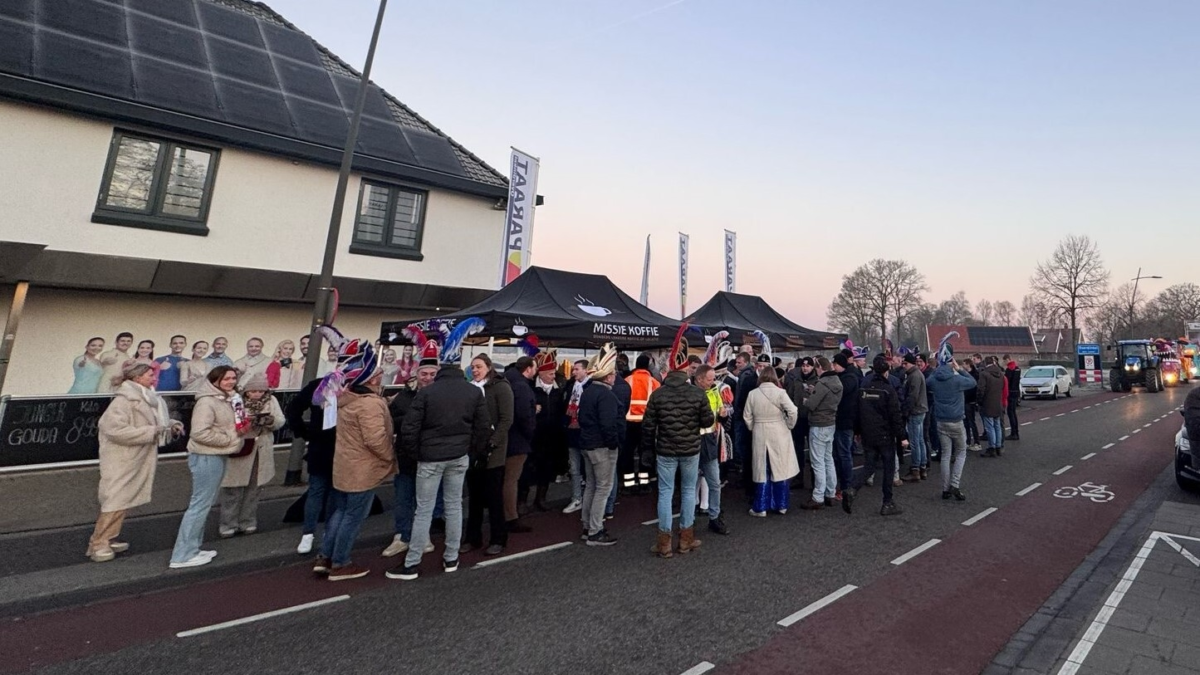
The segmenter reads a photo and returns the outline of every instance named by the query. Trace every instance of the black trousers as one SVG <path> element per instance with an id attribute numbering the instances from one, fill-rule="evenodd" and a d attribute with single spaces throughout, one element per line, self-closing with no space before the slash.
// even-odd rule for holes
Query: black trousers
<path id="1" fill-rule="evenodd" d="M 469 494 L 468 515 L 464 540 L 475 547 L 481 547 L 483 540 L 482 532 L 483 512 L 486 507 L 489 514 L 489 544 L 505 546 L 507 542 L 507 532 L 503 502 L 503 490 L 505 467 L 501 466 L 493 469 L 478 468 L 467 469 L 466 480 Z"/>
<path id="2" fill-rule="evenodd" d="M 1017 409 L 1019 397 L 1015 398 L 1010 398 L 1007 403 L 1007 414 L 1010 430 L 1010 434 L 1014 436 L 1019 436 L 1019 425 L 1017 413 Z"/>
<path id="3" fill-rule="evenodd" d="M 853 483 L 856 490 L 861 489 L 867 478 L 874 475 L 876 471 L 877 464 L 882 460 L 884 474 L 879 482 L 882 488 L 884 505 L 893 501 L 893 486 L 892 482 L 896 466 L 896 446 L 893 442 L 881 447 L 869 443 L 864 440 L 862 444 L 865 464 L 862 472 L 858 474 L 858 479 Z"/>

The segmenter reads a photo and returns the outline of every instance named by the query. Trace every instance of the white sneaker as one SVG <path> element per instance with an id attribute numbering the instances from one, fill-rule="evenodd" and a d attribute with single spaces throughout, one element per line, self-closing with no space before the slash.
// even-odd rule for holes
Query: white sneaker
<path id="1" fill-rule="evenodd" d="M 568 483 L 570 479 L 568 474 L 562 474 L 557 476 L 556 477 L 555 482 L 558 484 Z"/>
<path id="2" fill-rule="evenodd" d="M 211 559 L 217 556 L 218 552 L 215 550 L 200 550 L 198 555 L 207 557 Z"/>
<path id="3" fill-rule="evenodd" d="M 428 542 L 423 552 L 426 553 L 431 553 L 435 550 L 435 546 L 432 542 Z"/>
<path id="4" fill-rule="evenodd" d="M 573 499 L 563 510 L 563 514 L 568 514 L 580 511 L 582 507 L 581 501 Z"/>
<path id="5" fill-rule="evenodd" d="M 303 555 L 311 553 L 314 543 L 314 534 L 303 534 L 300 543 L 297 548 L 297 553 Z"/>
<path id="6" fill-rule="evenodd" d="M 382 555 L 384 557 L 393 557 L 408 551 L 409 547 L 408 543 L 402 540 L 401 535 L 397 534 L 394 537 L 391 543 L 383 550 Z"/>
<path id="7" fill-rule="evenodd" d="M 212 561 L 212 557 L 201 553 L 188 560 L 181 562 L 172 562 L 168 565 L 170 569 L 177 569 L 201 566 L 209 563 Z"/>

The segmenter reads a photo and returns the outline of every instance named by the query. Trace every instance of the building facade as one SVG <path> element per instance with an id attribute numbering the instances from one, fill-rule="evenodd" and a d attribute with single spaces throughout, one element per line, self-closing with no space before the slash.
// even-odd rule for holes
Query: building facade
<path id="1" fill-rule="evenodd" d="M 111 4 L 100 0 L 60 3 L 41 0 L 0 9 L 0 77 L 0 300 L 0 312 L 7 313 L 17 282 L 28 282 L 28 293 L 2 393 L 20 395 L 62 393 L 72 386 L 72 363 L 92 337 L 103 337 L 108 349 L 121 331 L 156 342 L 156 356 L 167 354 L 170 336 L 181 333 L 191 341 L 228 337 L 232 359 L 242 356 L 247 338 L 261 337 L 269 354 L 282 339 L 296 340 L 308 331 L 357 73 L 264 4 L 239 0 L 167 0 Z M 376 337 L 381 321 L 426 316 L 471 305 L 497 287 L 507 186 L 504 177 L 375 85 L 371 86 L 343 213 L 334 280 L 340 300 L 337 325 L 354 336 Z"/>

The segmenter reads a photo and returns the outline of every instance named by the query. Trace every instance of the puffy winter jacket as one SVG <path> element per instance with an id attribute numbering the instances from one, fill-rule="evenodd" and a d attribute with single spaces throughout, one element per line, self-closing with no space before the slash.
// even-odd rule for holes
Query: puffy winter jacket
<path id="1" fill-rule="evenodd" d="M 466 381 L 463 370 L 457 366 L 442 366 L 432 384 L 417 391 L 408 410 L 404 415 L 400 432 L 402 454 L 411 459 L 424 462 L 451 461 L 470 454 L 474 460 L 486 456 L 492 431 L 487 405 L 478 388 Z"/>
<path id="2" fill-rule="evenodd" d="M 855 373 L 856 369 L 847 369 L 838 374 L 843 390 L 841 399 L 838 406 L 836 417 L 836 429 L 841 431 L 854 429 L 857 424 L 861 375 Z"/>
<path id="3" fill-rule="evenodd" d="M 526 455 L 530 453 L 536 426 L 536 404 L 532 381 L 525 377 L 515 368 L 508 368 L 503 375 L 511 387 L 513 399 L 512 421 L 508 435 L 507 456 Z"/>
<path id="4" fill-rule="evenodd" d="M 580 398 L 578 415 L 579 427 L 579 449 L 590 450 L 602 448 L 615 449 L 620 447 L 621 431 L 625 424 L 625 419 L 620 410 L 618 399 L 607 384 L 591 380 L 585 384 Z"/>
<path id="5" fill-rule="evenodd" d="M 507 380 L 497 375 L 487 380 L 483 388 L 483 392 L 491 426 L 490 449 L 488 457 L 487 468 L 498 468 L 504 466 L 507 455 L 509 439 L 509 432 L 512 426 L 514 405 L 513 391 Z"/>
<path id="6" fill-rule="evenodd" d="M 808 411 L 808 420 L 811 427 L 827 427 L 835 425 L 838 410 L 843 394 L 842 382 L 838 374 L 832 371 L 826 371 L 818 379 L 813 393 L 803 400 Z"/>
<path id="7" fill-rule="evenodd" d="M 642 448 L 660 455 L 674 457 L 690 456 L 700 453 L 701 431 L 713 427 L 715 417 L 705 392 L 689 383 L 685 371 L 672 371 L 666 378 L 662 386 L 651 394 L 643 420 Z"/>
<path id="8" fill-rule="evenodd" d="M 902 413 L 905 418 L 913 415 L 926 414 L 929 410 L 927 395 L 927 384 L 924 376 L 919 369 L 914 368 L 907 375 L 905 382 L 905 392 L 902 405 Z"/>
<path id="9" fill-rule="evenodd" d="M 927 388 L 933 399 L 933 411 L 937 422 L 960 422 L 965 418 L 963 393 L 976 388 L 976 382 L 972 377 L 964 372 L 956 372 L 948 364 L 937 367 L 927 379 Z"/>
<path id="10" fill-rule="evenodd" d="M 379 395 L 365 388 L 353 387 L 340 395 L 338 401 L 337 450 L 334 457 L 333 487 L 341 492 L 354 493 L 370 490 L 396 474 L 397 463 L 393 445 L 393 427 L 386 401 Z"/>
<path id="11" fill-rule="evenodd" d="M 906 440 L 905 429 L 900 413 L 898 395 L 889 378 L 873 374 L 869 375 L 860 390 L 859 415 L 856 430 L 866 444 L 879 448 L 892 448 L 897 440 Z"/>
<path id="12" fill-rule="evenodd" d="M 1006 401 L 1004 395 L 1005 381 L 1004 374 L 996 364 L 990 364 L 979 372 L 977 401 L 983 416 L 991 418 L 997 418 L 1003 416 Z"/>

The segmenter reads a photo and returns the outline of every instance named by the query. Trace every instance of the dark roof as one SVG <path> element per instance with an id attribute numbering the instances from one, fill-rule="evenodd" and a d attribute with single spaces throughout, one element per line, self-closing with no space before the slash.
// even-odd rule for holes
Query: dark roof
<path id="1" fill-rule="evenodd" d="M 243 0 L 3 0 L 0 4 L 0 95 L 122 121 L 147 125 L 231 144 L 336 165 L 340 162 L 360 74 L 264 4 Z M 505 177 L 373 83 L 369 90 L 356 148 L 355 169 L 488 196 L 507 195 Z"/>
<path id="2" fill-rule="evenodd" d="M 1037 350 L 1030 329 L 1025 327 L 946 325 L 929 325 L 927 329 L 927 336 L 931 350 L 935 349 L 945 335 L 952 331 L 958 333 L 957 337 L 951 338 L 950 344 L 956 354 L 963 355 L 976 351 L 989 354 L 1036 354 Z"/>
<path id="3" fill-rule="evenodd" d="M 476 305 L 434 319 L 457 320 L 477 315 L 486 322 L 486 331 L 476 337 L 482 339 L 493 337 L 502 340 L 514 338 L 513 326 L 522 326 L 531 333 L 536 334 L 543 346 L 592 348 L 611 341 L 620 346 L 655 347 L 670 346 L 682 322 L 659 314 L 639 303 L 602 275 L 586 274 L 532 266 L 511 283 Z M 384 322 L 381 328 L 381 341 L 390 344 L 406 342 L 400 331 L 414 321 Z"/>
<path id="4" fill-rule="evenodd" d="M 689 323 L 710 333 L 722 330 L 729 331 L 731 341 L 736 344 L 755 341 L 750 334 L 755 330 L 762 330 L 772 342 L 772 350 L 783 350 L 836 349 L 840 341 L 845 340 L 847 335 L 808 329 L 791 321 L 776 311 L 762 297 L 721 291 L 716 293 L 711 299 L 686 318 Z"/>

